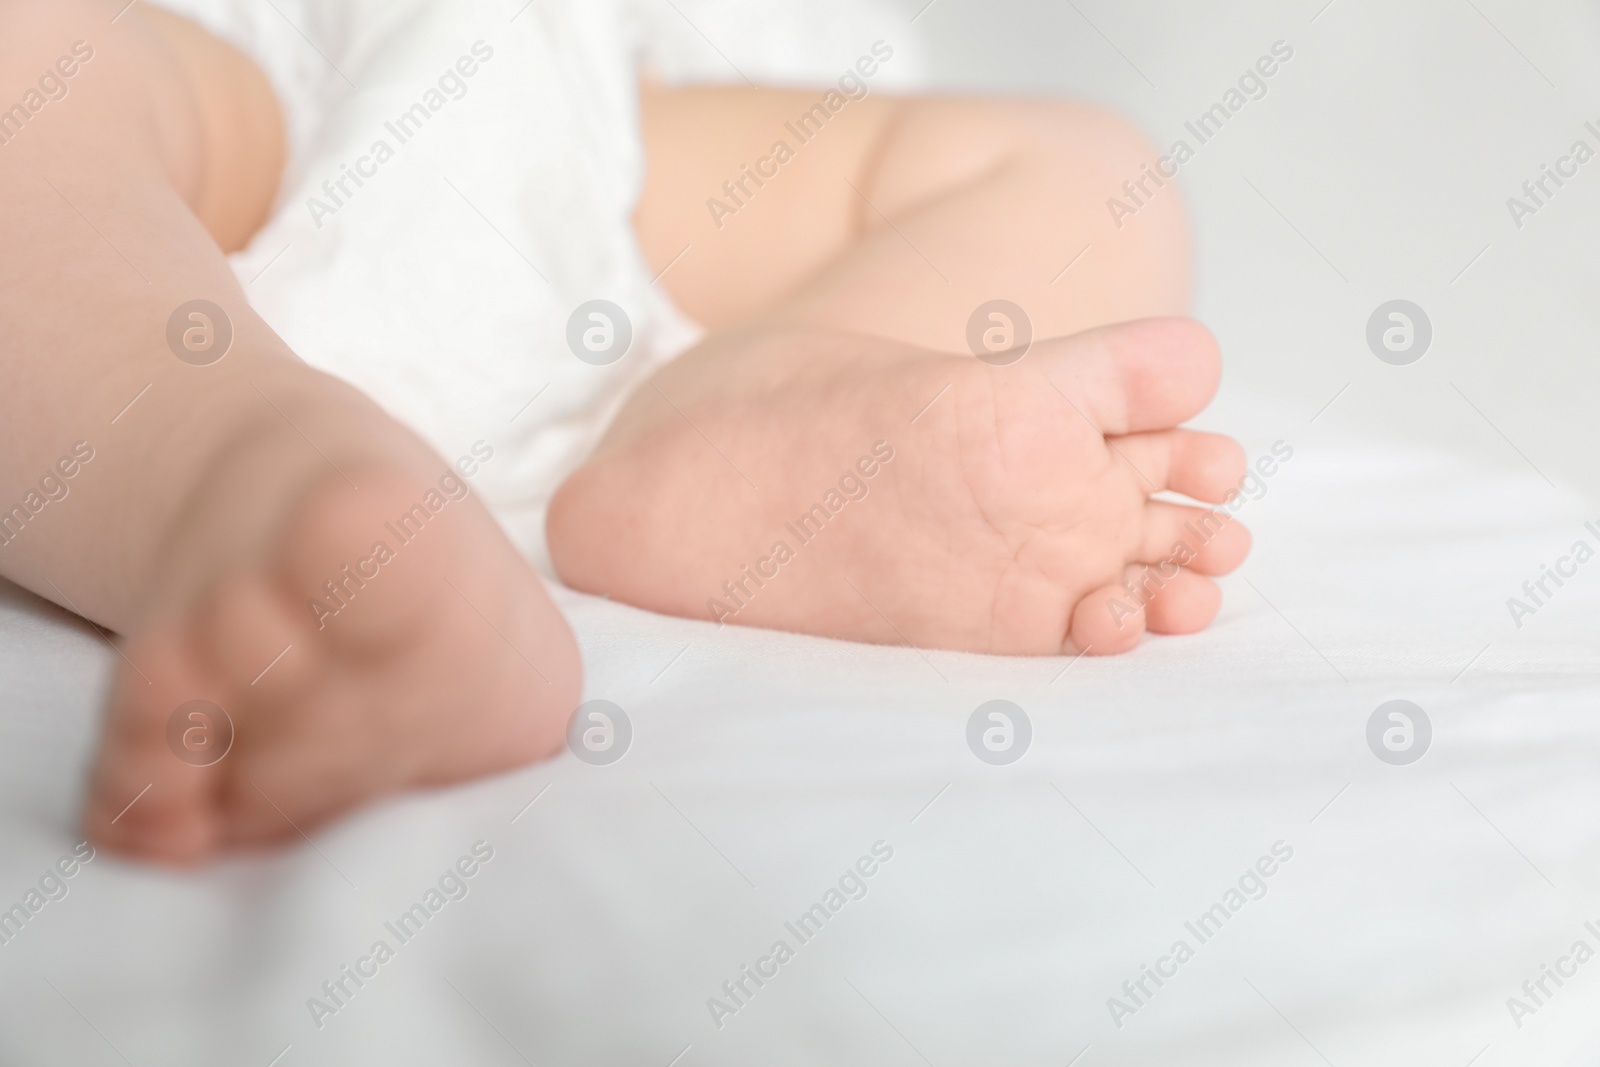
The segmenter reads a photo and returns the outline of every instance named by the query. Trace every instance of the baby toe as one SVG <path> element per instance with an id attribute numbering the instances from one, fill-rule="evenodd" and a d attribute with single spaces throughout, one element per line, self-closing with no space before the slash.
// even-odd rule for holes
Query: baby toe
<path id="1" fill-rule="evenodd" d="M 1135 469 L 1138 479 L 1147 492 L 1171 491 L 1201 501 L 1220 503 L 1236 489 L 1246 470 L 1246 458 L 1240 445 L 1227 436 L 1183 429 L 1108 437 L 1106 443 Z"/>
<path id="2" fill-rule="evenodd" d="M 1168 565 L 1187 568 L 1204 575 L 1228 574 L 1248 556 L 1252 541 L 1247 528 L 1224 513 L 1214 510 L 1153 500 L 1145 503 L 1143 534 L 1137 558 L 1144 563 L 1154 566 Z"/>
<path id="3" fill-rule="evenodd" d="M 1109 584 L 1084 595 L 1073 609 L 1064 650 L 1069 654 L 1113 655 L 1128 651 L 1136 646 L 1145 630 L 1146 623 L 1144 606 L 1122 584 Z"/>
<path id="4" fill-rule="evenodd" d="M 1220 588 L 1211 579 L 1181 568 L 1172 578 L 1162 578 L 1162 584 L 1145 608 L 1146 624 L 1150 632 L 1164 634 L 1187 634 L 1197 632 L 1207 627 L 1219 611 L 1222 597 Z"/>
<path id="5" fill-rule="evenodd" d="M 1219 504 L 1236 488 L 1248 469 L 1248 461 L 1243 449 L 1236 441 L 1223 435 L 1186 430 L 1172 431 L 1172 454 L 1166 488 L 1199 501 Z"/>

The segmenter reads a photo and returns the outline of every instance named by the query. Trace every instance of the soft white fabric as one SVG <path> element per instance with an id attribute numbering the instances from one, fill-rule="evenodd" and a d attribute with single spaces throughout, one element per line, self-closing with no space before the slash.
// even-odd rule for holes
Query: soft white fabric
<path id="1" fill-rule="evenodd" d="M 1263 1067 L 1324 1062 L 1365 1067 L 1459 1067 L 1488 1045 L 1478 1065 L 1578 1065 L 1594 1055 L 1600 962 L 1591 962 L 1518 1031 L 1504 1001 L 1561 956 L 1600 912 L 1600 777 L 1593 619 L 1600 606 L 1598 561 L 1517 630 L 1504 602 L 1600 514 L 1525 470 L 1485 471 L 1469 462 L 1236 400 L 1212 415 L 1243 432 L 1252 457 L 1283 439 L 1295 452 L 1241 514 L 1259 538 L 1215 628 L 1191 639 L 1154 639 L 1120 659 L 1014 660 L 864 646 L 659 617 L 571 593 L 561 596 L 585 648 L 590 697 L 614 700 L 632 717 L 633 746 L 617 764 L 591 767 L 569 755 L 513 775 L 369 808 L 297 847 L 184 876 L 97 858 L 0 953 L 0 1062 L 112 1062 L 92 1024 L 136 1064 L 266 1063 L 289 1045 L 283 1064 L 620 1063 L 712 1065 L 920 1063 L 909 1042 L 935 1064 L 1063 1064 L 1091 1045 L 1080 1065 Z M 0 750 L 0 907 L 8 907 L 74 842 L 74 800 L 93 744 L 96 698 L 116 657 L 85 628 L 13 591 L 0 605 L 0 674 L 10 682 Z M 1295 855 L 1147 1006 L 1117 1030 L 1106 1005 L 1280 839 Z M 705 1003 L 776 940 L 879 839 L 894 858 L 719 1031 Z M 495 857 L 319 1031 L 306 1001 L 357 959 L 479 838 Z M 1009 768 L 979 763 L 964 741 L 969 713 L 994 697 L 1017 701 L 1033 719 L 1033 748 Z M 1408 768 L 1380 763 L 1363 735 L 1372 709 L 1395 697 L 1417 701 L 1433 719 L 1433 749 Z"/>

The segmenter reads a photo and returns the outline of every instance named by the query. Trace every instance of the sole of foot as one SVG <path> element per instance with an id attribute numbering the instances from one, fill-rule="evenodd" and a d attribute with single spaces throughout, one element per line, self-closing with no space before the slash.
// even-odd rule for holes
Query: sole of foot
<path id="1" fill-rule="evenodd" d="M 1222 599 L 1213 578 L 1237 567 L 1249 550 L 1249 533 L 1221 513 L 1176 499 L 1221 503 L 1245 473 L 1244 452 L 1230 438 L 1179 428 L 1208 404 L 1220 381 L 1220 356 L 1210 333 L 1192 320 L 1156 318 L 1034 343 L 1022 358 L 1002 366 L 871 338 L 770 331 L 714 337 L 642 389 L 594 457 L 563 486 L 551 507 L 548 538 L 558 574 L 573 587 L 672 614 L 865 641 L 1005 654 L 1125 653 L 1147 632 L 1192 633 L 1210 624 Z"/>

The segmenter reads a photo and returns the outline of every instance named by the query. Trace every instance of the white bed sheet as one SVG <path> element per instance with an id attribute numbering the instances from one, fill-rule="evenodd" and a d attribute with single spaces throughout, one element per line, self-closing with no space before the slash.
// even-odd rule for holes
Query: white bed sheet
<path id="1" fill-rule="evenodd" d="M 1600 734 L 1594 629 L 1600 566 L 1582 572 L 1518 631 L 1503 602 L 1600 512 L 1523 468 L 1494 471 L 1445 453 L 1383 444 L 1326 416 L 1313 425 L 1269 402 L 1227 397 L 1211 416 L 1241 429 L 1253 455 L 1284 439 L 1296 452 L 1242 514 L 1259 538 L 1216 626 L 1197 638 L 1152 640 L 1118 659 L 1015 660 L 864 646 L 658 617 L 593 598 L 562 594 L 588 658 L 589 693 L 625 707 L 636 735 L 619 763 L 592 767 L 570 756 L 466 787 L 401 798 L 360 813 L 290 850 L 177 875 L 97 857 L 0 952 L 0 1062 L 215 1064 L 474 1063 L 740 1064 L 863 1063 L 1153 1065 L 1436 1065 L 1566 1064 L 1596 1051 L 1600 963 L 1588 965 L 1518 1029 L 1505 1002 L 1600 921 Z M 8 906 L 76 840 L 73 819 L 112 651 L 83 625 L 13 590 L 0 602 L 0 661 L 10 705 L 0 722 L 0 907 Z M 479 839 L 495 850 L 468 886 L 319 1028 L 307 1003 L 439 877 Z M 982 764 L 965 746 L 967 715 L 993 697 L 1017 701 L 1033 719 L 1032 749 L 1008 768 Z M 1410 767 L 1382 764 L 1364 742 L 1368 714 L 1391 697 L 1417 701 L 1434 723 L 1433 748 Z M 784 930 L 879 840 L 894 850 L 867 887 L 804 946 Z M 1295 853 L 1206 945 L 1183 930 L 1279 840 Z M 1119 1029 L 1106 1002 L 1181 937 L 1196 955 Z M 796 954 L 719 1029 L 706 1002 L 782 937 Z"/>

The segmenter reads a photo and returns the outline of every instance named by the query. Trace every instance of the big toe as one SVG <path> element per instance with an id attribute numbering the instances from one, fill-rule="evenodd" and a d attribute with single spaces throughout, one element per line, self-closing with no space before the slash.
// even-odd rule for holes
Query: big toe
<path id="1" fill-rule="evenodd" d="M 1146 607 L 1147 626 L 1151 632 L 1163 634 L 1192 634 L 1205 629 L 1213 621 L 1221 607 L 1222 597 L 1221 589 L 1214 581 L 1186 569 L 1180 569 L 1174 577 L 1167 580 Z"/>
<path id="2" fill-rule="evenodd" d="M 1221 363 L 1218 345 L 1206 326 L 1188 318 L 1158 318 L 1115 324 L 1063 338 L 1037 342 L 1034 347 L 1055 387 L 1074 400 L 1103 435 L 1119 435 L 1172 428 L 1200 413 L 1210 401 L 1220 383 Z"/>

